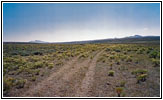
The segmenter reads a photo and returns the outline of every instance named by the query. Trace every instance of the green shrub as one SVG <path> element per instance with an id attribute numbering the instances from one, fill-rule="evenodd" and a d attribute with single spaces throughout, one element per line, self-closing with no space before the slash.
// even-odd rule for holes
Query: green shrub
<path id="1" fill-rule="evenodd" d="M 117 95 L 118 93 L 118 97 L 120 97 L 121 93 L 122 93 L 123 89 L 122 87 L 117 87 L 115 88 L 116 90 Z"/>
<path id="2" fill-rule="evenodd" d="M 64 62 L 60 61 L 55 64 L 58 66 L 62 66 L 64 64 L 62 63 Z"/>
<path id="3" fill-rule="evenodd" d="M 49 63 L 48 66 L 49 69 L 51 69 L 55 66 L 54 65 L 53 63 Z"/>
<path id="4" fill-rule="evenodd" d="M 36 81 L 36 76 L 33 76 L 33 78 L 32 76 L 30 80 L 32 81 Z"/>
<path id="5" fill-rule="evenodd" d="M 114 59 L 116 58 L 112 55 L 111 57 L 110 55 L 110 59 Z"/>
<path id="6" fill-rule="evenodd" d="M 35 65 L 31 68 L 36 69 L 44 67 L 43 66 L 43 62 L 40 61 L 33 64 Z"/>
<path id="7" fill-rule="evenodd" d="M 154 64 L 154 68 L 155 67 L 160 65 L 160 60 L 156 59 L 154 59 L 153 57 L 152 62 Z"/>
<path id="8" fill-rule="evenodd" d="M 120 87 L 125 87 L 126 81 L 121 81 L 120 83 Z"/>
<path id="9" fill-rule="evenodd" d="M 126 62 L 132 62 L 132 58 L 128 56 L 126 59 Z"/>
<path id="10" fill-rule="evenodd" d="M 148 71 L 145 69 L 137 69 L 131 72 L 131 73 L 135 75 L 146 74 Z"/>
<path id="11" fill-rule="evenodd" d="M 6 93 L 13 87 L 15 79 L 11 77 L 6 78 L 8 77 L 3 77 L 3 91 L 7 92 Z"/>
<path id="12" fill-rule="evenodd" d="M 160 56 L 159 52 L 155 51 L 151 51 L 149 54 L 149 57 L 152 58 L 160 58 Z"/>
<path id="13" fill-rule="evenodd" d="M 88 54 L 84 53 L 86 54 L 82 54 L 79 58 L 87 58 L 88 56 Z"/>
<path id="14" fill-rule="evenodd" d="M 108 72 L 108 76 L 114 76 L 114 72 L 115 71 L 111 70 Z"/>
<path id="15" fill-rule="evenodd" d="M 34 71 L 35 73 L 35 75 L 39 75 L 40 71 L 39 69 L 38 69 Z"/>
<path id="16" fill-rule="evenodd" d="M 137 78 L 137 83 L 140 83 L 140 81 L 143 82 L 146 80 L 147 74 L 140 74 L 142 75 L 138 75 Z"/>

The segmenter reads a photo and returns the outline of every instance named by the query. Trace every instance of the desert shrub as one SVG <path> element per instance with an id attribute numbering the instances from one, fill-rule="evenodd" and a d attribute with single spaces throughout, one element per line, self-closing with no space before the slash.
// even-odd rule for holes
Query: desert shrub
<path id="1" fill-rule="evenodd" d="M 37 69 L 34 71 L 35 75 L 39 75 L 40 71 L 41 70 Z"/>
<path id="2" fill-rule="evenodd" d="M 23 72 L 24 70 L 25 72 L 25 66 L 20 66 L 18 70 L 17 69 L 17 74 L 19 74 Z"/>
<path id="3" fill-rule="evenodd" d="M 126 55 L 127 53 L 125 50 L 124 54 Z"/>
<path id="4" fill-rule="evenodd" d="M 90 59 L 93 59 L 93 56 L 91 56 Z"/>
<path id="5" fill-rule="evenodd" d="M 34 51 L 33 54 L 36 55 L 43 55 L 43 53 L 39 51 Z"/>
<path id="6" fill-rule="evenodd" d="M 118 93 L 118 97 L 120 97 L 122 92 L 123 92 L 123 87 L 117 87 L 115 88 L 117 95 Z"/>
<path id="7" fill-rule="evenodd" d="M 122 55 L 120 57 L 122 62 L 123 61 L 124 61 L 127 57 L 128 56 Z"/>
<path id="8" fill-rule="evenodd" d="M 83 54 L 78 58 L 87 58 L 88 56 L 88 54 Z"/>
<path id="9" fill-rule="evenodd" d="M 32 68 L 32 69 L 36 69 L 44 67 L 43 66 L 43 62 L 39 61 L 35 63 L 34 64 Z"/>
<path id="10" fill-rule="evenodd" d="M 160 53 L 154 50 L 155 51 L 151 51 L 149 54 L 149 57 L 152 58 L 160 58 Z"/>
<path id="11" fill-rule="evenodd" d="M 154 59 L 153 57 L 152 62 L 154 64 L 154 68 L 155 67 L 160 65 L 160 60 L 158 59 Z"/>
<path id="12" fill-rule="evenodd" d="M 116 63 L 118 65 L 120 65 L 120 60 L 117 60 Z"/>
<path id="13" fill-rule="evenodd" d="M 120 49 L 116 49 L 113 51 L 117 52 L 121 52 L 121 50 Z"/>
<path id="14" fill-rule="evenodd" d="M 114 59 L 116 58 L 112 55 L 111 54 L 110 59 Z"/>
<path id="15" fill-rule="evenodd" d="M 144 82 L 146 80 L 147 74 L 140 74 L 142 75 L 138 75 L 137 78 L 137 83 Z"/>
<path id="16" fill-rule="evenodd" d="M 11 55 L 19 55 L 19 52 L 15 51 L 11 52 Z"/>
<path id="17" fill-rule="evenodd" d="M 137 69 L 131 72 L 131 73 L 135 75 L 146 74 L 148 71 L 145 69 Z"/>
<path id="18" fill-rule="evenodd" d="M 3 77 L 3 90 L 5 93 L 6 94 L 7 94 L 9 90 L 13 87 L 15 79 L 11 77 L 6 78 L 8 77 Z"/>
<path id="19" fill-rule="evenodd" d="M 110 48 L 106 48 L 105 52 L 106 50 L 107 52 L 110 51 Z"/>
<path id="20" fill-rule="evenodd" d="M 36 81 L 36 76 L 34 76 L 29 79 L 32 81 Z"/>
<path id="21" fill-rule="evenodd" d="M 27 80 L 23 79 L 17 79 L 15 83 L 17 89 L 23 88 Z"/>
<path id="22" fill-rule="evenodd" d="M 112 63 L 108 66 L 110 66 L 110 70 L 112 70 L 113 63 L 112 65 Z"/>
<path id="23" fill-rule="evenodd" d="M 105 57 L 109 57 L 110 56 L 106 53 L 105 53 L 101 56 Z"/>
<path id="24" fill-rule="evenodd" d="M 114 72 L 115 71 L 111 70 L 108 72 L 108 76 L 114 76 Z"/>
<path id="25" fill-rule="evenodd" d="M 54 65 L 61 66 L 63 65 L 63 62 L 61 61 L 58 62 Z"/>
<path id="26" fill-rule="evenodd" d="M 101 62 L 105 61 L 105 57 L 101 56 L 103 57 L 100 57 L 97 61 L 97 62 Z"/>
<path id="27" fill-rule="evenodd" d="M 53 63 L 49 63 L 48 66 L 49 69 L 51 69 L 55 66 L 54 65 Z"/>
<path id="28" fill-rule="evenodd" d="M 144 50 L 145 49 L 139 49 L 137 52 L 137 54 L 143 54 Z"/>
<path id="29" fill-rule="evenodd" d="M 132 50 L 128 48 L 127 51 L 128 52 L 130 52 Z"/>
<path id="30" fill-rule="evenodd" d="M 31 57 L 27 60 L 31 62 L 36 62 L 40 60 L 39 57 L 33 56 L 29 56 Z"/>
<path id="31" fill-rule="evenodd" d="M 126 62 L 132 62 L 132 58 L 128 56 L 126 59 Z"/>
<path id="32" fill-rule="evenodd" d="M 126 81 L 121 81 L 120 83 L 120 87 L 125 87 Z"/>
<path id="33" fill-rule="evenodd" d="M 146 52 L 148 54 L 152 51 L 148 49 Z"/>
<path id="34" fill-rule="evenodd" d="M 26 51 L 23 51 L 19 53 L 21 56 L 29 56 L 30 54 L 30 53 Z"/>

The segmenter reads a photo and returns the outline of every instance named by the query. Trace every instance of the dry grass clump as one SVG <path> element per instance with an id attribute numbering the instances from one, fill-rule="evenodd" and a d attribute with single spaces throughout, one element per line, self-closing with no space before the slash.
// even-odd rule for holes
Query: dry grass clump
<path id="1" fill-rule="evenodd" d="M 123 87 L 116 87 L 115 89 L 118 96 L 119 97 L 120 97 L 122 92 L 123 92 Z"/>
<path id="2" fill-rule="evenodd" d="M 108 73 L 108 76 L 114 76 L 114 73 L 116 73 L 112 70 L 111 69 Z"/>

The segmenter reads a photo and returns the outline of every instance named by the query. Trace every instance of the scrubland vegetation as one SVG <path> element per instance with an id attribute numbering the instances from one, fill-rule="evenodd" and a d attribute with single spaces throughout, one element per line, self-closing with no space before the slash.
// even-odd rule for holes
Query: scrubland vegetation
<path id="1" fill-rule="evenodd" d="M 72 66 L 72 70 L 68 71 L 63 71 L 66 77 L 70 77 L 69 82 L 71 82 L 72 86 L 69 84 L 60 86 L 64 89 L 68 89 L 65 91 L 58 91 L 63 94 L 58 96 L 74 96 L 73 92 L 75 85 L 79 87 L 82 85 L 82 81 L 90 74 L 86 75 L 89 71 L 89 67 L 91 67 L 91 62 L 95 63 L 93 78 L 91 85 L 90 91 L 84 96 L 103 97 L 111 97 L 115 96 L 122 97 L 128 96 L 126 97 L 147 97 L 160 96 L 160 44 L 4 44 L 3 47 L 3 96 L 22 96 L 24 91 L 31 90 L 32 86 L 36 86 L 44 80 L 45 80 L 49 77 L 54 73 L 60 72 L 64 67 L 69 65 L 67 63 L 71 61 L 75 58 L 77 58 L 76 65 Z M 94 59 L 99 52 L 101 52 L 97 58 L 97 61 Z M 80 65 L 83 61 L 85 63 L 78 68 L 76 66 Z M 73 73 L 72 75 L 67 73 Z M 74 81 L 71 77 L 74 77 Z M 41 95 L 41 93 L 38 94 Z"/>

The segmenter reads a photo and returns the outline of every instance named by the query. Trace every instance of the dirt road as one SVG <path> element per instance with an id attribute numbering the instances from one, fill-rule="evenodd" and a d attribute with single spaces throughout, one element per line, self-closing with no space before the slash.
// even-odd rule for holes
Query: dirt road
<path id="1" fill-rule="evenodd" d="M 91 92 L 91 88 L 94 78 L 95 69 L 96 65 L 96 62 L 99 56 L 103 51 L 100 51 L 95 54 L 92 59 L 89 56 L 87 59 L 81 60 L 80 61 L 78 57 L 73 58 L 72 60 L 68 62 L 57 72 L 53 73 L 47 78 L 42 81 L 32 88 L 29 88 L 29 90 L 25 92 L 22 96 L 29 97 L 60 97 L 64 96 L 69 97 L 74 96 L 78 97 L 80 96 L 85 97 L 89 96 L 89 92 Z"/>

